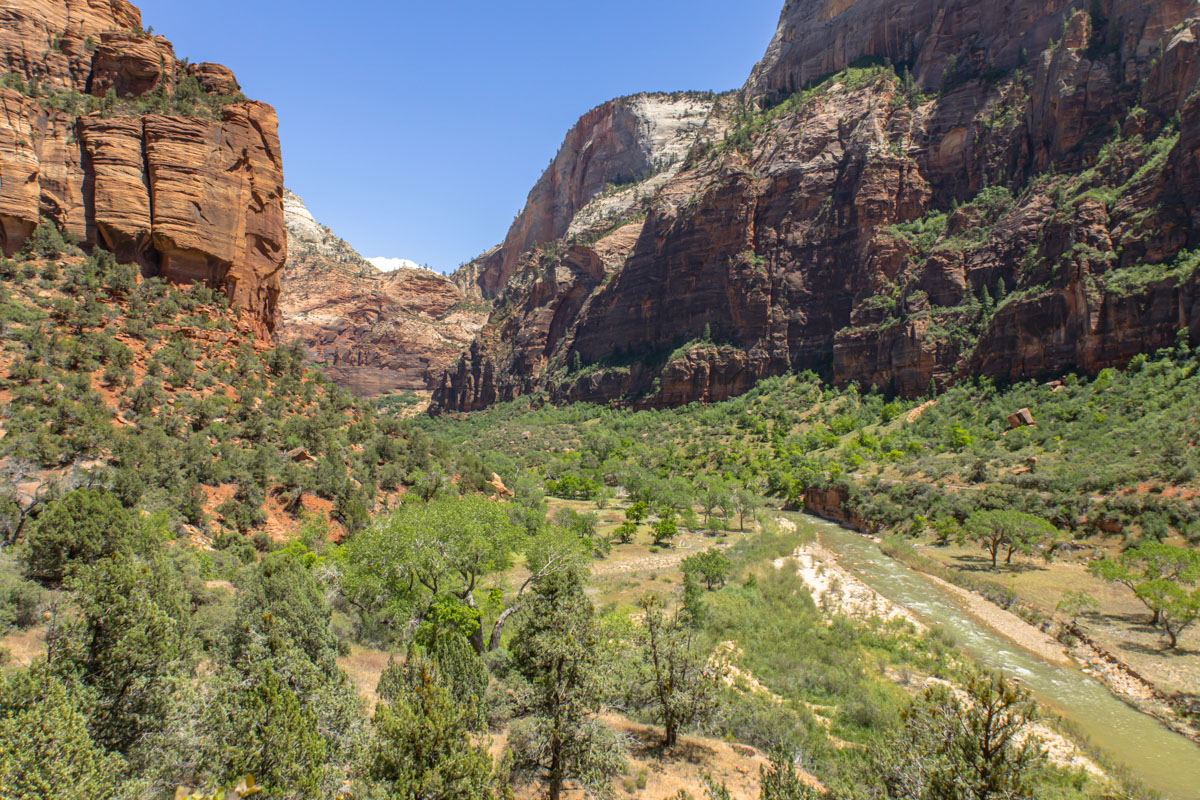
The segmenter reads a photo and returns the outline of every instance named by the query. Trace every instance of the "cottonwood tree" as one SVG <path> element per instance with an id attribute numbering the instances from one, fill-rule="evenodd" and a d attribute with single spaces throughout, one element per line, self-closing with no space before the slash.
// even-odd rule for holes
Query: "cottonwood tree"
<path id="1" fill-rule="evenodd" d="M 712 675 L 706 670 L 707 654 L 685 610 L 671 614 L 667 613 L 660 597 L 648 593 L 638 602 L 643 618 L 636 637 L 641 651 L 642 681 L 641 701 L 654 709 L 655 716 L 664 730 L 664 746 L 673 747 L 677 742 L 680 729 L 712 713 L 715 707 L 716 686 Z"/>
<path id="2" fill-rule="evenodd" d="M 600 787 L 625 764 L 615 737 L 596 720 L 603 691 L 601 680 L 604 670 L 593 605 L 584 592 L 582 578 L 577 568 L 550 573 L 534 581 L 534 591 L 510 646 L 513 668 L 526 682 L 517 695 L 521 718 L 511 726 L 510 743 L 517 772 L 543 779 L 550 800 L 559 800 L 567 781 L 573 779 L 593 788 Z"/>
<path id="3" fill-rule="evenodd" d="M 978 542 L 983 549 L 989 553 L 993 570 L 997 567 L 998 557 L 1001 551 L 1007 550 L 1006 563 L 1010 564 L 1014 553 L 1031 554 L 1036 547 L 1052 543 L 1058 531 L 1044 519 L 1021 512 L 1007 510 L 979 511 L 971 515 L 964 523 L 969 537 Z"/>
<path id="4" fill-rule="evenodd" d="M 1146 592 L 1145 588 L 1158 581 L 1164 581 L 1181 586 L 1196 583 L 1200 578 L 1200 552 L 1187 548 L 1155 542 L 1144 542 L 1124 552 L 1117 558 L 1103 558 L 1089 564 L 1089 572 L 1104 580 L 1126 586 L 1152 612 L 1151 624 L 1158 627 L 1165 607 L 1162 601 L 1166 594 L 1161 588 Z"/>
<path id="5" fill-rule="evenodd" d="M 707 589 L 712 590 L 724 586 L 732 569 L 732 562 L 719 548 L 713 547 L 706 551 L 686 558 L 681 564 L 681 568 L 685 575 L 689 573 L 699 577 L 704 583 Z"/>
<path id="6" fill-rule="evenodd" d="M 1189 590 L 1177 582 L 1167 578 L 1159 578 L 1139 585 L 1136 593 L 1139 599 L 1152 610 L 1157 620 L 1156 624 L 1167 636 L 1169 649 L 1177 649 L 1179 636 L 1188 628 L 1200 619 L 1200 587 Z"/>
<path id="7" fill-rule="evenodd" d="M 669 515 L 662 518 L 652 526 L 652 531 L 654 544 L 658 546 L 669 546 L 672 541 L 678 534 L 678 528 L 675 519 L 673 515 Z"/>
<path id="8" fill-rule="evenodd" d="M 580 559 L 580 539 L 549 530 L 528 541 L 522 530 L 512 524 L 503 504 L 472 496 L 463 498 L 439 497 L 426 504 L 406 504 L 345 544 L 338 553 L 343 594 L 361 612 L 368 623 L 376 622 L 398 634 L 411 634 L 428 621 L 446 624 L 447 619 L 457 622 L 478 654 L 498 648 L 505 624 L 520 607 L 531 586 L 539 578 L 570 566 Z M 531 574 L 517 590 L 514 597 L 493 622 L 486 639 L 481 601 L 485 579 L 508 568 L 518 547 L 524 549 Z"/>
<path id="9" fill-rule="evenodd" d="M 740 489 L 733 497 L 734 507 L 738 515 L 739 521 L 739 530 L 745 532 L 745 520 L 747 516 L 753 516 L 754 512 L 761 506 L 762 502 L 758 495 L 748 489 Z"/>

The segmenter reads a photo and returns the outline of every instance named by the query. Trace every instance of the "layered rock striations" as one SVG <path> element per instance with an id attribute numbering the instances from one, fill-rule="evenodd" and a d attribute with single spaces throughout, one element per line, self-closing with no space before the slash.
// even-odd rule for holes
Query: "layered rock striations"
<path id="1" fill-rule="evenodd" d="M 502 245 L 462 268 L 454 279 L 468 291 L 487 299 L 494 298 L 506 284 L 522 255 L 534 247 L 560 238 L 579 225 L 578 215 L 601 195 L 613 198 L 611 203 L 594 205 L 592 213 L 618 218 L 630 200 L 624 197 L 633 186 L 650 182 L 651 191 L 667 177 L 674 174 L 706 120 L 713 103 L 712 96 L 704 93 L 682 93 L 673 95 L 647 94 L 613 100 L 586 113 L 568 133 L 558 152 L 530 193 L 525 205 L 513 223 Z"/>
<path id="2" fill-rule="evenodd" d="M 982 1 L 793 0 L 784 10 L 775 40 L 738 97 L 716 103 L 684 162 L 616 228 L 569 233 L 526 249 L 516 261 L 484 332 L 445 379 L 435 398 L 436 408 L 469 410 L 531 392 L 553 400 L 612 401 L 654 406 L 723 399 L 770 375 L 811 368 L 842 384 L 857 381 L 914 396 L 930 386 L 977 375 L 1012 379 L 1077 369 L 1092 372 L 1175 342 L 1181 330 L 1200 343 L 1199 249 L 1200 245 L 1200 10 L 1190 0 Z"/>
<path id="3" fill-rule="evenodd" d="M 17 252 L 42 219 L 48 219 L 87 246 L 100 245 L 141 266 L 144 274 L 176 282 L 202 282 L 225 291 L 235 306 L 250 314 L 260 335 L 269 336 L 276 326 L 279 277 L 286 259 L 281 155 L 275 113 L 269 106 L 241 98 L 234 74 L 223 66 L 178 61 L 169 41 L 143 31 L 139 10 L 123 0 L 15 0 L 0 10 L 0 71 L 7 73 L 0 91 L 0 242 L 7 256 Z"/>
<path id="4" fill-rule="evenodd" d="M 315 362 L 331 379 L 365 396 L 378 396 L 402 390 L 426 392 L 433 388 L 445 370 L 467 346 L 486 318 L 486 305 L 467 299 L 459 288 L 446 277 L 426 269 L 403 268 L 384 273 L 375 267 L 326 227 L 318 224 L 299 197 L 286 191 L 284 205 L 288 239 L 289 262 L 280 303 L 282 314 L 281 337 L 302 342 Z"/>

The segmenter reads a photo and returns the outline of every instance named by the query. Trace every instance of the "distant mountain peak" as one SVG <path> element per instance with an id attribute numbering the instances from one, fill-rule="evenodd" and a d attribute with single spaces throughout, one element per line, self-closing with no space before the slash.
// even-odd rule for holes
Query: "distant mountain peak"
<path id="1" fill-rule="evenodd" d="M 373 257 L 366 260 L 378 269 L 384 272 L 392 272 L 401 269 L 428 269 L 411 260 L 402 258 L 382 257 Z"/>

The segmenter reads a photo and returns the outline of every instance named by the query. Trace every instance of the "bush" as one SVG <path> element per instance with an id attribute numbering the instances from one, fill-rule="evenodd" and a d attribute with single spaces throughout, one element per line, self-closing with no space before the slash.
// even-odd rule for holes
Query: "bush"
<path id="1" fill-rule="evenodd" d="M 89 564 L 103 557 L 134 548 L 139 532 L 137 521 L 131 512 L 124 508 L 115 496 L 104 490 L 79 489 L 68 493 L 49 505 L 31 532 L 23 555 L 27 573 L 30 577 L 52 584 L 59 584 L 76 563 Z"/>
<path id="2" fill-rule="evenodd" d="M 72 249 L 57 226 L 49 219 L 44 217 L 27 240 L 21 254 L 28 258 L 53 259 Z"/>
<path id="3" fill-rule="evenodd" d="M 38 585 L 20 577 L 9 562 L 0 563 L 0 635 L 15 627 L 22 629 L 33 627 L 39 620 L 45 594 Z"/>

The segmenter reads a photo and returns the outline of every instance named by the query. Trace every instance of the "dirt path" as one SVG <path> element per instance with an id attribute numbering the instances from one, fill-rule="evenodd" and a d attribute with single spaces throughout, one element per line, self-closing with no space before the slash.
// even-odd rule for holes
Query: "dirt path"
<path id="1" fill-rule="evenodd" d="M 614 556 L 592 563 L 592 575 L 597 577 L 674 568 L 686 558 L 714 547 L 724 549 L 730 546 L 736 538 L 745 535 L 739 532 L 728 532 L 722 541 L 694 534 L 685 534 L 678 537 L 672 546 L 657 553 L 629 556 L 622 556 L 618 548 L 614 548 Z"/>

